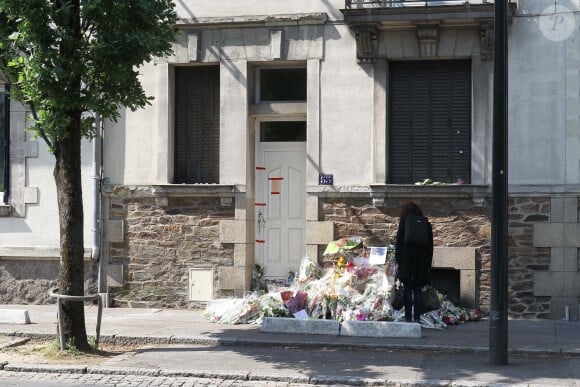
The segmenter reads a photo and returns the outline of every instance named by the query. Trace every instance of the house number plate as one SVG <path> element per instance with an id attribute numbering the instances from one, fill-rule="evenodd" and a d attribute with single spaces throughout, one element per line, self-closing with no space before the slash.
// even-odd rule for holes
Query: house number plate
<path id="1" fill-rule="evenodd" d="M 320 174 L 319 177 L 319 185 L 333 185 L 333 175 L 331 174 Z"/>

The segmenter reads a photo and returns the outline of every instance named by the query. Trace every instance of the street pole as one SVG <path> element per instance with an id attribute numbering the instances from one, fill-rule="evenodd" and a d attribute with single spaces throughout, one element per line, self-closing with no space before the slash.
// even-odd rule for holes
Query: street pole
<path id="1" fill-rule="evenodd" d="M 508 92 L 507 23 L 508 0 L 494 0 L 494 68 L 493 91 L 493 139 L 492 162 L 492 233 L 491 266 L 491 301 L 490 322 L 489 363 L 496 365 L 504 365 L 508 363 L 507 285 L 508 264 L 507 227 L 508 150 L 507 96 Z"/>

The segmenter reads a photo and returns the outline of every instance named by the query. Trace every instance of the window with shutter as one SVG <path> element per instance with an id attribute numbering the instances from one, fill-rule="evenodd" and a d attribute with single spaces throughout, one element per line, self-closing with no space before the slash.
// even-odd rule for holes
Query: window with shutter
<path id="1" fill-rule="evenodd" d="M 395 184 L 409 184 L 428 179 L 441 182 L 452 183 L 459 181 L 470 184 L 471 172 L 471 64 L 469 60 L 442 60 L 434 61 L 390 62 L 389 138 L 389 182 Z"/>
<path id="2" fill-rule="evenodd" d="M 175 72 L 175 118 L 174 122 L 175 134 L 174 183 L 219 183 L 219 150 L 220 140 L 219 133 L 220 83 L 218 66 L 206 66 L 204 67 L 176 67 Z"/>

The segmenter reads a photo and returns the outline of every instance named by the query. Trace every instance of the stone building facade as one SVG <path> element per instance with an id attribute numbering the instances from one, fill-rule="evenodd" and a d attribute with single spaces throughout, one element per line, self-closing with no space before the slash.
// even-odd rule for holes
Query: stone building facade
<path id="1" fill-rule="evenodd" d="M 232 201 L 211 195 L 190 197 L 161 198 L 146 189 L 136 191 L 124 186 L 110 192 L 110 220 L 123 224 L 120 240 L 110 244 L 110 262 L 126 274 L 119 279 L 119 288 L 112 295 L 117 306 L 197 308 L 205 304 L 190 300 L 187 291 L 189 284 L 188 271 L 193 267 L 214 268 L 215 298 L 241 296 L 247 289 L 238 289 L 236 284 L 250 282 L 251 268 L 235 253 L 240 247 L 231 231 L 222 229 L 235 221 L 235 211 Z M 491 276 L 491 220 L 489 194 L 483 200 L 474 201 L 471 193 L 452 194 L 439 187 L 430 187 L 420 194 L 401 193 L 386 199 L 357 194 L 331 194 L 319 199 L 318 222 L 332 225 L 334 239 L 356 235 L 361 236 L 368 247 L 390 245 L 395 240 L 400 206 L 410 198 L 422 207 L 434 226 L 435 257 L 433 267 L 435 272 L 440 269 L 457 271 L 459 282 L 459 304 L 480 308 L 484 314 L 489 312 Z M 561 285 L 573 284 L 578 272 L 577 247 L 551 247 L 561 245 L 564 237 L 569 239 L 563 244 L 578 245 L 578 215 L 580 211 L 580 199 L 551 198 L 544 196 L 513 196 L 509 197 L 509 247 L 508 312 L 512 318 L 551 318 L 558 308 L 563 315 L 567 305 L 570 316 L 574 318 L 577 289 Z M 319 244 L 318 262 L 323 265 L 321 252 L 326 246 Z"/>
<path id="2" fill-rule="evenodd" d="M 296 0 L 292 2 L 182 1 L 176 3 L 180 32 L 172 56 L 157 59 L 140 67 L 144 90 L 155 98 L 146 110 L 122 112 L 119 122 L 104 122 L 100 197 L 87 196 L 85 209 L 101 200 L 101 219 L 87 218 L 85 241 L 91 240 L 93 228 L 103 233 L 100 246 L 86 246 L 87 292 L 102 292 L 115 306 L 197 308 L 213 298 L 241 296 L 250 289 L 254 264 L 261 264 L 270 278 L 282 278 L 306 256 L 322 262 L 325 244 L 342 236 L 360 235 L 368 246 L 386 245 L 395 239 L 400 204 L 415 200 L 432 220 L 435 236 L 434 268 L 439 282 L 464 306 L 474 306 L 487 313 L 490 307 L 493 36 L 493 4 L 489 1 L 433 1 L 428 3 L 330 0 L 322 2 Z M 511 0 L 510 4 L 509 49 L 509 233 L 508 280 L 509 316 L 517 318 L 579 319 L 580 287 L 580 72 L 579 10 L 575 1 Z M 58 260 L 55 189 L 46 179 L 47 152 L 32 139 L 14 134 L 12 174 L 15 196 L 0 206 L 0 294 L 18 289 L 27 295 L 11 302 L 49 302 L 41 290 L 55 283 Z M 11 132 L 20 132 L 25 125 L 25 113 L 20 105 L 11 105 Z M 91 189 L 90 144 L 84 144 L 84 192 Z M 545 21 L 555 12 L 563 17 L 562 30 L 545 30 Z M 428 161 L 419 167 L 407 166 L 402 160 L 413 153 Z M 430 138 L 406 137 L 412 128 L 418 132 L 428 127 Z M 443 178 L 419 170 L 436 166 Z M 414 184 L 427 178 L 445 183 L 429 185 Z M 443 110 L 449 119 L 436 115 Z"/>

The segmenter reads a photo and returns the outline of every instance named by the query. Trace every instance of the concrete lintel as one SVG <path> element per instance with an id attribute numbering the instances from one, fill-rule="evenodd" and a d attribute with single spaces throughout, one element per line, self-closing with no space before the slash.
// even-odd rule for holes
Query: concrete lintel
<path id="1" fill-rule="evenodd" d="M 278 59 L 282 58 L 283 50 L 283 29 L 275 29 L 270 31 L 270 43 L 271 59 Z"/>
<path id="2" fill-rule="evenodd" d="M 434 250 L 433 263 L 433 267 L 438 268 L 450 268 L 458 270 L 475 270 L 475 248 L 471 247 L 435 247 Z"/>
<path id="3" fill-rule="evenodd" d="M 416 323 L 389 322 L 375 321 L 356 321 L 344 321 L 341 326 L 340 336 L 378 337 L 397 337 L 418 338 L 422 337 L 421 325 Z"/>
<path id="4" fill-rule="evenodd" d="M 276 318 L 268 317 L 263 320 L 261 327 L 261 332 L 276 333 L 286 333 L 290 332 L 298 334 L 320 334 L 338 336 L 340 329 L 340 323 L 335 320 L 307 319 L 285 318 Z"/>
<path id="5" fill-rule="evenodd" d="M 263 320 L 261 328 L 261 332 L 276 333 L 285 333 L 290 332 L 300 334 L 314 334 L 367 337 L 399 337 L 418 338 L 422 337 L 421 324 L 392 322 L 370 321 L 345 321 L 342 324 L 335 320 L 307 319 L 285 318 L 274 318 L 268 317 Z"/>
<path id="6" fill-rule="evenodd" d="M 326 13 L 321 12 L 317 13 L 308 13 L 286 14 L 241 16 L 207 17 L 203 17 L 190 19 L 184 18 L 178 20 L 178 27 L 192 27 L 197 28 L 202 27 L 206 28 L 241 27 L 251 27 L 263 25 L 264 26 L 279 26 L 286 25 L 290 26 L 299 25 L 321 25 L 327 23 L 328 17 Z"/>
<path id="7" fill-rule="evenodd" d="M 0 324 L 29 324 L 31 323 L 28 311 L 27 310 L 9 309 L 0 309 Z"/>
<path id="8" fill-rule="evenodd" d="M 5 258 L 17 258 L 36 259 L 51 258 L 58 259 L 60 256 L 60 251 L 59 247 L 39 246 L 21 246 L 13 247 L 9 246 L 0 247 L 0 257 Z"/>
<path id="9" fill-rule="evenodd" d="M 201 46 L 200 42 L 201 32 L 187 32 L 187 46 L 188 58 L 190 62 L 198 62 L 200 59 L 200 46 Z"/>

